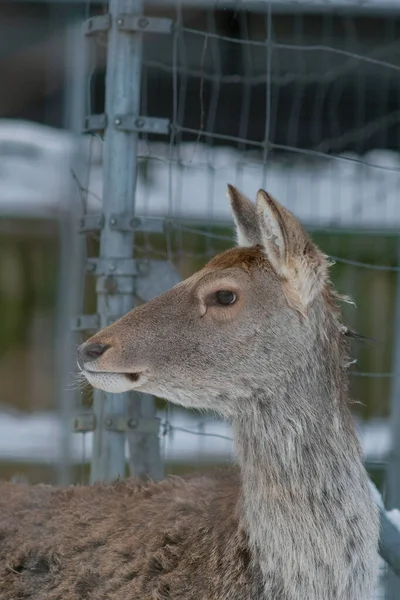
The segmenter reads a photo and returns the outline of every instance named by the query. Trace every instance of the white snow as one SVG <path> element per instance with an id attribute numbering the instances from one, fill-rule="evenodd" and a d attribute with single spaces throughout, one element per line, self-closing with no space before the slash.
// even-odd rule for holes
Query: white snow
<path id="1" fill-rule="evenodd" d="M 211 150 L 202 144 L 182 144 L 171 156 L 168 144 L 140 144 L 140 156 L 150 158 L 152 168 L 150 186 L 139 178 L 135 211 L 140 215 L 168 216 L 174 218 L 231 223 L 230 207 L 226 197 L 226 183 L 234 183 L 254 199 L 258 187 L 265 187 L 300 218 L 308 226 L 392 229 L 400 227 L 400 205 L 398 194 L 400 183 L 400 153 L 379 150 L 372 151 L 362 157 L 355 155 L 333 157 L 307 156 L 294 151 L 288 159 L 268 162 L 267 169 L 262 165 L 260 156 L 253 152 L 243 155 L 233 148 L 221 147 Z M 71 134 L 30 123 L 0 120 L 0 214 L 43 216 L 53 217 L 60 208 L 73 210 L 76 205 L 71 197 L 73 186 L 71 168 L 78 149 L 77 139 Z M 88 158 L 90 149 L 91 166 L 88 170 L 89 210 L 100 211 L 102 194 L 101 142 L 96 138 L 91 143 L 87 137 L 83 144 Z"/>
<path id="2" fill-rule="evenodd" d="M 201 415 L 197 415 L 174 409 L 169 413 L 161 412 L 157 415 L 161 420 L 160 437 L 162 450 L 166 460 L 187 462 L 206 461 L 222 461 L 230 460 L 232 452 L 231 430 L 229 424 Z M 25 413 L 7 410 L 3 407 L 0 413 L 0 460 L 13 462 L 20 461 L 38 463 L 54 463 L 59 455 L 62 424 L 56 412 L 43 412 Z M 366 460 L 381 462 L 387 458 L 390 447 L 388 421 L 372 422 L 358 426 L 359 435 Z M 84 440 L 85 453 L 87 459 L 91 457 L 92 441 L 92 433 L 87 433 L 82 439 L 82 434 L 71 433 L 72 457 L 75 462 L 82 462 Z M 163 435 L 166 421 L 170 424 L 170 431 Z"/>
<path id="3" fill-rule="evenodd" d="M 9 120 L 0 120 L 0 215 L 7 215 L 37 217 L 52 217 L 60 207 L 67 204 L 71 187 L 70 180 L 71 176 L 70 171 L 72 158 L 76 149 L 76 144 L 72 135 L 65 131 L 59 130 L 29 122 Z"/>

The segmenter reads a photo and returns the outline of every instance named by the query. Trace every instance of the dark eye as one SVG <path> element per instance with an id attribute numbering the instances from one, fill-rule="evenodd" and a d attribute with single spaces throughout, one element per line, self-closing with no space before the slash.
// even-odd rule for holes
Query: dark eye
<path id="1" fill-rule="evenodd" d="M 233 292 L 226 290 L 222 290 L 217 292 L 216 291 L 215 298 L 217 304 L 225 306 L 233 304 L 236 300 L 236 296 Z"/>

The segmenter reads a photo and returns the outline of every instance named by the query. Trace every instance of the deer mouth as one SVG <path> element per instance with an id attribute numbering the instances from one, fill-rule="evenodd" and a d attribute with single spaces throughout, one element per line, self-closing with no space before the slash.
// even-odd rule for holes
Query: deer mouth
<path id="1" fill-rule="evenodd" d="M 137 372 L 116 372 L 82 369 L 81 372 L 92 386 L 107 392 L 118 393 L 129 391 L 138 388 L 147 381 L 147 377 L 145 377 L 143 373 Z"/>
<path id="2" fill-rule="evenodd" d="M 83 367 L 80 367 L 81 372 L 85 375 L 87 374 L 94 375 L 98 374 L 101 375 L 112 375 L 123 376 L 129 379 L 130 381 L 135 382 L 139 380 L 141 373 L 139 372 L 122 372 L 116 371 L 94 370 Z"/>
<path id="3" fill-rule="evenodd" d="M 136 372 L 132 373 L 123 373 L 123 375 L 131 381 L 133 382 L 137 382 L 138 381 L 140 377 L 140 373 Z"/>

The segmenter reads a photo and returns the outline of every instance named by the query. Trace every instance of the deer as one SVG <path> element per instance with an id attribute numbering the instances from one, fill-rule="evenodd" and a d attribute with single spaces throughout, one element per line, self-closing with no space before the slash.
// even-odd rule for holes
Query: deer
<path id="1" fill-rule="evenodd" d="M 213 258 L 202 270 L 96 333 L 78 348 L 78 363 L 82 374 L 94 388 L 117 394 L 130 391 L 145 392 L 187 408 L 211 411 L 231 423 L 236 463 L 224 469 L 180 477 L 171 476 L 160 482 L 126 480 L 60 488 L 42 485 L 32 486 L 3 482 L 0 487 L 0 599 L 93 600 L 370 600 L 377 574 L 379 525 L 377 508 L 372 498 L 351 413 L 348 386 L 350 339 L 339 308 L 341 299 L 329 277 L 330 262 L 292 213 L 262 189 L 253 203 L 232 185 L 227 187 L 237 234 L 237 246 Z"/>

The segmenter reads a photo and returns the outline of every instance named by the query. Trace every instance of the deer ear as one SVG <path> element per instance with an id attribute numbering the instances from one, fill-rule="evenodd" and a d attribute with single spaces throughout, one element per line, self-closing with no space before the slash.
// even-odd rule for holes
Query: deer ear
<path id="1" fill-rule="evenodd" d="M 258 222 L 256 205 L 252 202 L 238 190 L 231 185 L 228 185 L 227 195 L 230 199 L 233 216 L 236 228 L 237 240 L 237 245 L 247 247 L 261 244 L 261 234 Z"/>
<path id="2" fill-rule="evenodd" d="M 263 190 L 259 190 L 257 197 L 257 212 L 263 247 L 269 260 L 277 273 L 285 279 L 288 293 L 296 306 L 305 308 L 314 297 L 317 291 L 321 289 L 328 277 L 328 270 L 329 264 L 326 257 L 314 244 L 297 219 L 286 209 L 277 202 L 273 197 Z"/>
<path id="3" fill-rule="evenodd" d="M 257 194 L 257 214 L 262 240 L 262 244 L 270 261 L 278 274 L 283 274 L 287 263 L 288 253 L 288 233 L 283 212 L 283 208 L 277 203 L 273 197 L 263 190 L 259 190 Z"/>

